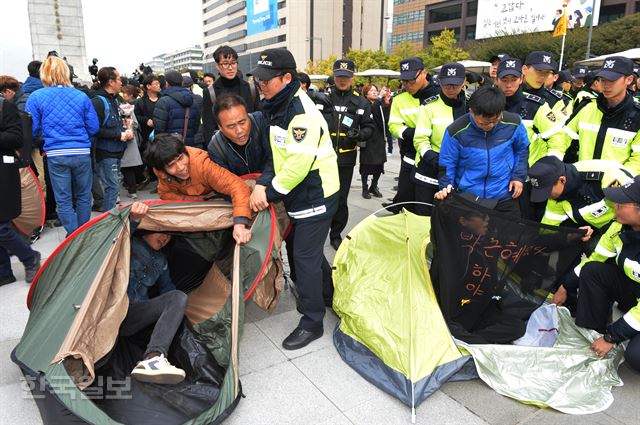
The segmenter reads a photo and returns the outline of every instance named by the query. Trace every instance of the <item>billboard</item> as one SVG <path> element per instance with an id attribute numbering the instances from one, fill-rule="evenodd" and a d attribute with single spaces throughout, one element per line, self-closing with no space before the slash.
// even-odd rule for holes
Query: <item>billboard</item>
<path id="1" fill-rule="evenodd" d="M 278 15 L 277 0 L 247 0 L 247 35 L 251 35 L 278 28 Z"/>
<path id="2" fill-rule="evenodd" d="M 601 0 L 478 0 L 478 5 L 476 29 L 476 39 L 480 39 L 505 35 L 546 31 L 552 32 L 556 23 L 562 14 L 563 4 L 567 4 L 567 15 L 569 23 L 568 29 L 580 27 L 588 27 L 592 19 L 595 26 L 598 22 L 600 5 Z"/>

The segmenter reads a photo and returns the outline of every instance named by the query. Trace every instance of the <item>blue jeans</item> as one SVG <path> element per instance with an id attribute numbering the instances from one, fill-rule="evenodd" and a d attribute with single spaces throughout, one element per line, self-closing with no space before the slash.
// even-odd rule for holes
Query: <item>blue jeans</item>
<path id="1" fill-rule="evenodd" d="M 119 192 L 119 182 L 120 166 L 121 160 L 117 158 L 105 158 L 98 162 L 97 163 L 97 171 L 104 189 L 103 211 L 108 211 L 116 206 L 116 202 Z"/>
<path id="2" fill-rule="evenodd" d="M 17 256 L 23 264 L 30 265 L 34 263 L 35 259 L 35 253 L 30 247 L 10 226 L 8 222 L 0 222 L 0 278 L 3 278 L 13 276 L 10 260 L 9 252 L 12 254 Z"/>
<path id="3" fill-rule="evenodd" d="M 53 189 L 57 207 L 57 214 L 67 232 L 67 236 L 90 219 L 91 209 L 92 166 L 89 154 L 82 156 L 60 156 L 48 157 L 48 166 L 51 183 Z M 75 198 L 75 210 L 73 203 Z"/>

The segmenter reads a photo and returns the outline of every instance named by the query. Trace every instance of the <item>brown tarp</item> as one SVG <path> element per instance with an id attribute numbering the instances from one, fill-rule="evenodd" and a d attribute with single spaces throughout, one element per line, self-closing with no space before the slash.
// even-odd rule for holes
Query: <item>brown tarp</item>
<path id="1" fill-rule="evenodd" d="M 22 209 L 21 214 L 11 222 L 19 232 L 30 237 L 34 230 L 39 228 L 44 225 L 45 217 L 45 201 L 43 193 L 35 173 L 28 167 L 20 168 L 21 192 L 21 199 Z"/>

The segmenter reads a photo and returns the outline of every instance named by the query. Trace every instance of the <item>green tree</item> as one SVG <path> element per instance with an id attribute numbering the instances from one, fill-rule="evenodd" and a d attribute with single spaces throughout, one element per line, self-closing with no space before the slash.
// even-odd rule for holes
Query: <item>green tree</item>
<path id="1" fill-rule="evenodd" d="M 306 73 L 310 75 L 314 74 L 327 75 L 329 76 L 332 75 L 333 63 L 337 60 L 337 56 L 331 55 L 326 59 L 319 60 L 313 61 L 308 61 L 305 70 Z"/>
<path id="2" fill-rule="evenodd" d="M 469 53 L 463 49 L 457 46 L 457 42 L 455 38 L 455 32 L 452 30 L 444 29 L 440 34 L 431 38 L 431 44 L 426 50 L 426 51 L 420 54 L 425 64 L 425 67 L 429 69 L 442 65 L 446 63 L 464 60 L 470 57 Z"/>

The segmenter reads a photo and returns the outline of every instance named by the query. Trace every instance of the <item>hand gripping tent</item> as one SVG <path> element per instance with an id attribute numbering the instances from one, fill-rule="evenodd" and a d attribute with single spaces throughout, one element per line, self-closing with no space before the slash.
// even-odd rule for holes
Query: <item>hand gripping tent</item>
<path id="1" fill-rule="evenodd" d="M 251 242 L 237 247 L 231 236 L 233 208 L 226 202 L 173 202 L 151 201 L 149 212 L 138 226 L 142 229 L 171 232 L 173 236 L 167 255 L 174 284 L 189 293 L 186 317 L 171 346 L 168 357 L 173 364 L 185 370 L 188 378 L 178 385 L 144 384 L 131 379 L 129 373 L 142 355 L 150 334 L 150 329 L 132 337 L 118 337 L 118 329 L 128 309 L 127 291 L 130 253 L 130 235 L 129 208 L 115 209 L 99 216 L 79 229 L 59 246 L 43 266 L 31 287 L 28 302 L 31 312 L 23 337 L 12 353 L 12 359 L 22 369 L 45 424 L 119 424 L 213 424 L 222 422 L 236 406 L 242 393 L 238 375 L 238 339 L 243 325 L 244 303 L 249 298 L 267 310 L 274 309 L 280 290 L 282 268 L 279 256 L 280 236 L 273 207 L 263 211 L 253 221 Z"/>
<path id="2" fill-rule="evenodd" d="M 415 419 L 415 408 L 446 381 L 468 379 L 477 375 L 464 367 L 471 358 L 461 354 L 450 335 L 433 290 L 427 266 L 426 253 L 430 229 L 429 218 L 415 215 L 405 211 L 399 214 L 386 217 L 369 216 L 354 228 L 343 242 L 335 257 L 333 277 L 335 290 L 333 308 L 341 320 L 334 332 L 334 343 L 343 360 L 370 382 L 412 408 L 412 415 Z"/>

